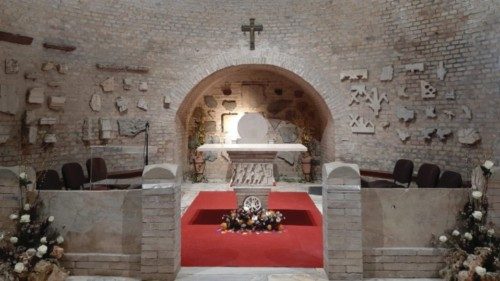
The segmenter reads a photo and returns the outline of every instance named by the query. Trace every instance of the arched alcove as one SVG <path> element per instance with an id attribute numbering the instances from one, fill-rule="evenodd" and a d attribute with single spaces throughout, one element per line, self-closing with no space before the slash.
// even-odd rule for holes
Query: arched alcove
<path id="1" fill-rule="evenodd" d="M 189 163 L 197 143 L 196 132 L 197 124 L 204 131 L 206 143 L 234 142 L 237 136 L 236 125 L 239 118 L 246 112 L 260 112 L 268 119 L 270 126 L 268 138 L 277 143 L 295 142 L 302 143 L 307 136 L 311 137 L 310 149 L 317 164 L 315 173 L 318 180 L 321 172 L 319 165 L 325 161 L 331 161 L 334 157 L 334 138 L 333 121 L 331 111 L 318 91 L 300 76 L 284 68 L 265 64 L 244 64 L 224 68 L 214 72 L 203 79 L 189 91 L 177 110 L 177 123 L 181 136 L 181 156 L 179 160 L 184 166 L 184 171 L 190 171 Z M 278 154 L 276 162 L 278 175 L 284 178 L 299 179 L 301 175 L 300 170 L 299 154 Z M 215 180 L 226 179 L 229 174 L 229 163 L 222 154 L 206 154 L 207 163 L 206 174 L 209 180 Z"/>

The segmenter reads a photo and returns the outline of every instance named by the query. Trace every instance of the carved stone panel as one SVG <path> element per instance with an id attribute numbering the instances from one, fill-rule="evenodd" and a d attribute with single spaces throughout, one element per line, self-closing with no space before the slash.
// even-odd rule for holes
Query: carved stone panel
<path id="1" fill-rule="evenodd" d="M 16 114 L 19 108 L 19 98 L 16 93 L 14 86 L 0 84 L 0 112 L 12 115 Z"/>
<path id="2" fill-rule="evenodd" d="M 404 122 L 408 122 L 414 119 L 415 117 L 415 112 L 414 110 L 410 110 L 403 106 L 398 106 L 396 110 L 396 115 L 398 119 L 402 119 Z"/>
<path id="3" fill-rule="evenodd" d="M 444 80 L 445 78 L 446 73 L 447 75 L 447 71 L 444 67 L 444 62 L 442 61 L 440 61 L 438 66 L 436 74 L 437 74 L 437 78 L 440 80 Z"/>
<path id="4" fill-rule="evenodd" d="M 381 103 L 384 101 L 388 103 L 389 103 L 389 101 L 386 94 L 384 93 L 383 92 L 380 96 L 377 89 L 378 88 L 373 88 L 368 96 L 367 95 L 366 101 L 368 102 L 368 106 L 373 110 L 376 117 L 378 117 L 381 109 Z"/>
<path id="5" fill-rule="evenodd" d="M 128 104 L 127 100 L 123 97 L 119 96 L 121 97 L 117 97 L 116 101 L 116 105 L 120 113 L 122 113 L 128 110 Z"/>
<path id="6" fill-rule="evenodd" d="M 425 110 L 425 114 L 427 118 L 436 118 L 437 116 L 435 112 L 435 106 L 427 106 Z"/>
<path id="7" fill-rule="evenodd" d="M 366 69 L 356 69 L 354 70 L 350 70 L 342 71 L 340 74 L 340 81 L 350 80 L 351 81 L 364 80 L 368 79 L 368 70 Z"/>
<path id="8" fill-rule="evenodd" d="M 111 139 L 111 133 L 112 131 L 111 122 L 109 118 L 99 118 L 99 125 L 100 135 L 100 139 L 104 140 Z"/>
<path id="9" fill-rule="evenodd" d="M 123 81 L 123 89 L 126 90 L 131 90 L 132 88 L 132 83 L 133 83 L 131 78 L 124 78 Z"/>
<path id="10" fill-rule="evenodd" d="M 351 99 L 349 105 L 350 106 L 354 103 L 360 104 L 361 98 L 362 98 L 366 96 L 366 86 L 363 84 L 359 84 L 361 85 L 352 85 L 350 91 Z"/>
<path id="11" fill-rule="evenodd" d="M 463 104 L 462 109 L 464 113 L 464 118 L 468 119 L 469 120 L 473 119 L 472 118 L 472 114 L 471 110 L 468 106 L 464 105 Z"/>
<path id="12" fill-rule="evenodd" d="M 39 124 L 42 125 L 48 125 L 50 126 L 56 124 L 58 120 L 56 117 L 43 117 L 39 119 Z"/>
<path id="13" fill-rule="evenodd" d="M 351 121 L 350 121 L 349 125 L 351 128 L 352 133 L 373 134 L 374 134 L 375 130 L 374 124 L 370 121 L 365 122 L 363 117 L 361 117 L 358 115 L 350 114 L 349 116 Z"/>
<path id="14" fill-rule="evenodd" d="M 232 166 L 234 166 L 233 177 L 231 183 L 232 186 L 237 185 L 259 185 L 270 186 L 274 184 L 273 165 L 272 163 L 237 163 Z"/>
<path id="15" fill-rule="evenodd" d="M 122 120 L 118 120 L 118 122 L 119 134 L 123 136 L 134 136 L 146 130 L 146 126 L 148 122 L 147 120 L 137 119 L 120 119 Z"/>
<path id="16" fill-rule="evenodd" d="M 90 106 L 93 111 L 98 112 L 101 110 L 101 105 L 102 101 L 101 96 L 100 94 L 93 94 L 90 101 Z"/>
<path id="17" fill-rule="evenodd" d="M 406 142 L 411 136 L 411 134 L 405 131 L 399 130 L 400 129 L 396 130 L 396 131 L 398 135 L 398 136 L 402 142 Z"/>
<path id="18" fill-rule="evenodd" d="M 43 104 L 45 99 L 44 92 L 44 88 L 38 87 L 36 87 L 29 90 L 28 99 L 28 103 L 33 104 Z"/>
<path id="19" fill-rule="evenodd" d="M 410 95 L 406 94 L 406 86 L 399 86 L 397 91 L 398 97 L 403 99 L 404 98 L 409 98 L 409 96 Z"/>
<path id="20" fill-rule="evenodd" d="M 33 124 L 37 119 L 36 116 L 35 111 L 31 110 L 27 110 L 25 113 L 24 118 L 24 124 L 27 125 Z"/>
<path id="21" fill-rule="evenodd" d="M 450 110 L 443 110 L 443 112 L 450 120 L 454 118 L 455 116 L 454 112 Z"/>
<path id="22" fill-rule="evenodd" d="M 420 81 L 421 89 L 421 97 L 424 99 L 431 99 L 436 97 L 436 89 L 427 82 L 425 81 Z"/>
<path id="23" fill-rule="evenodd" d="M 422 130 L 422 134 L 424 138 L 424 140 L 429 141 L 431 140 L 434 134 L 437 130 L 436 128 L 427 128 Z"/>
<path id="24" fill-rule="evenodd" d="M 8 74 L 15 74 L 19 72 L 19 64 L 17 60 L 13 59 L 6 59 L 5 62 L 5 73 Z"/>
<path id="25" fill-rule="evenodd" d="M 460 129 L 458 132 L 458 141 L 463 144 L 472 145 L 476 143 L 481 140 L 481 138 L 478 132 L 474 129 L 470 128 L 465 128 L 467 129 Z"/>
<path id="26" fill-rule="evenodd" d="M 147 82 L 143 82 L 145 81 L 139 83 L 139 91 L 148 91 L 148 86 Z"/>
<path id="27" fill-rule="evenodd" d="M 82 131 L 82 140 L 85 141 L 89 141 L 94 139 L 93 132 L 92 119 L 87 117 L 83 120 Z"/>
<path id="28" fill-rule="evenodd" d="M 448 92 L 445 95 L 445 99 L 448 100 L 455 100 L 456 98 L 454 90 L 452 90 Z"/>
<path id="29" fill-rule="evenodd" d="M 414 63 L 412 64 L 408 64 L 404 65 L 405 70 L 408 71 L 415 73 L 415 72 L 420 71 L 420 72 L 424 71 L 424 63 Z"/>
<path id="30" fill-rule="evenodd" d="M 99 84 L 104 92 L 113 92 L 115 89 L 116 84 L 115 81 L 114 77 L 110 77 L 108 78 Z"/>
<path id="31" fill-rule="evenodd" d="M 149 110 L 148 109 L 148 104 L 143 97 L 138 100 L 137 107 L 145 111 Z"/>
<path id="32" fill-rule="evenodd" d="M 449 129 L 445 128 L 439 128 L 436 133 L 437 136 L 440 141 L 445 141 L 452 133 L 453 132 Z"/>
<path id="33" fill-rule="evenodd" d="M 38 131 L 38 127 L 34 125 L 32 125 L 28 127 L 28 143 L 31 144 L 35 144 L 37 140 Z"/>
<path id="34" fill-rule="evenodd" d="M 65 102 L 66 98 L 65 97 L 57 96 L 50 96 L 49 99 L 49 108 L 55 110 L 59 110 L 63 109 Z"/>
<path id="35" fill-rule="evenodd" d="M 382 68 L 382 72 L 380 76 L 380 81 L 391 81 L 393 78 L 393 74 L 394 70 L 392 65 L 390 65 Z"/>

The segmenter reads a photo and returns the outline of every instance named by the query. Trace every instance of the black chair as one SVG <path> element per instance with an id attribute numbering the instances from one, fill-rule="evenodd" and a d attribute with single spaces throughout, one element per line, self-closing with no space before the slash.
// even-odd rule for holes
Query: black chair
<path id="1" fill-rule="evenodd" d="M 65 185 L 67 189 L 72 190 L 79 190 L 83 188 L 83 184 L 87 182 L 85 178 L 84 173 L 82 166 L 78 163 L 74 162 L 72 163 L 67 163 L 62 166 L 62 174 L 64 182 Z"/>
<path id="2" fill-rule="evenodd" d="M 367 182 L 367 187 L 373 188 L 396 187 L 406 187 L 400 184 L 405 184 L 408 188 L 412 180 L 412 177 L 414 166 L 413 162 L 411 160 L 403 159 L 399 159 L 396 163 L 394 167 L 393 174 L 393 181 L 385 180 L 378 180 L 371 182 Z"/>
<path id="3" fill-rule="evenodd" d="M 417 186 L 420 188 L 433 188 L 437 186 L 438 181 L 440 173 L 440 168 L 436 165 L 427 163 L 423 163 L 419 168 L 416 180 Z"/>
<path id="4" fill-rule="evenodd" d="M 438 182 L 437 187 L 444 188 L 459 188 L 463 187 L 463 181 L 461 175 L 459 173 L 451 171 L 444 171 L 440 178 Z"/>
<path id="5" fill-rule="evenodd" d="M 58 174 L 56 170 L 48 169 L 50 170 L 45 170 L 37 171 L 36 175 L 37 181 L 37 189 L 40 190 L 61 190 L 63 185 L 60 179 Z"/>
<path id="6" fill-rule="evenodd" d="M 102 158 L 91 158 L 86 161 L 86 165 L 89 178 L 90 181 L 93 182 L 99 181 L 107 178 L 107 167 L 104 159 Z"/>

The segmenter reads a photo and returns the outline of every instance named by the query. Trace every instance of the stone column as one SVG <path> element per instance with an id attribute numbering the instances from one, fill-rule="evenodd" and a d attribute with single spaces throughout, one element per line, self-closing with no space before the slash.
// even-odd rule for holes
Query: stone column
<path id="1" fill-rule="evenodd" d="M 143 184 L 142 197 L 142 237 L 141 260 L 141 280 L 150 280 L 167 281 L 174 280 L 180 268 L 180 216 L 181 212 L 180 203 L 180 177 L 181 173 L 176 165 L 160 164 L 145 167 L 142 180 L 148 184 Z"/>
<path id="2" fill-rule="evenodd" d="M 323 218 L 324 268 L 328 276 L 329 280 L 362 280 L 363 273 L 362 234 L 361 211 L 361 201 L 360 178 L 358 165 L 335 162 L 324 164 L 323 169 Z"/>

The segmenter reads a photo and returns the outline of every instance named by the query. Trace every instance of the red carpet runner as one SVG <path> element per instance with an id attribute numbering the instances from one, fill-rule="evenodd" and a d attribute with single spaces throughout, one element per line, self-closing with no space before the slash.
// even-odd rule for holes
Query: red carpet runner
<path id="1" fill-rule="evenodd" d="M 200 192 L 182 218 L 181 266 L 214 266 L 237 267 L 306 267 L 317 268 L 323 266 L 322 227 L 322 217 L 307 193 L 297 192 L 271 192 L 269 199 L 269 209 L 283 211 L 285 218 L 285 228 L 284 232 L 256 233 L 221 233 L 219 226 L 222 214 L 236 208 L 236 197 L 234 192 Z"/>

